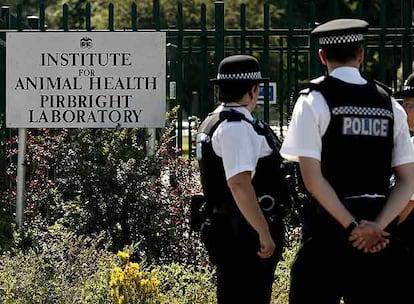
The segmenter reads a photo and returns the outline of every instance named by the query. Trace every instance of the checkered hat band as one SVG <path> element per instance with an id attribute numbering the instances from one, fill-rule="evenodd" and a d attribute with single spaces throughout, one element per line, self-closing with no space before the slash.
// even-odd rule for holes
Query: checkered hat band
<path id="1" fill-rule="evenodd" d="M 260 72 L 249 72 L 245 73 L 240 73 L 228 74 L 218 73 L 217 78 L 217 80 L 258 80 L 262 79 L 261 74 Z"/>
<path id="2" fill-rule="evenodd" d="M 393 113 L 390 111 L 386 109 L 378 108 L 358 107 L 350 106 L 348 107 L 344 106 L 342 107 L 337 107 L 333 108 L 332 113 L 334 115 L 344 115 L 348 114 L 353 115 L 360 115 L 389 117 L 389 118 L 393 119 Z"/>
<path id="3" fill-rule="evenodd" d="M 363 34 L 351 34 L 347 35 L 334 36 L 324 37 L 320 37 L 319 40 L 320 45 L 343 44 L 347 43 L 363 41 L 364 37 L 363 38 Z"/>
<path id="4" fill-rule="evenodd" d="M 414 88 L 414 86 L 409 86 L 405 85 L 403 88 L 403 90 L 413 90 Z"/>

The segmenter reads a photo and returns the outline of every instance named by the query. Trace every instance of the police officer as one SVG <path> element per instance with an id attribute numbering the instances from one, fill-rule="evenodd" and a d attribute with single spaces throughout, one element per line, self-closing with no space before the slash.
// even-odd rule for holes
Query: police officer
<path id="1" fill-rule="evenodd" d="M 278 142 L 276 137 L 269 127 L 253 118 L 252 113 L 255 108 L 259 94 L 259 83 L 267 81 L 261 75 L 257 59 L 247 55 L 233 55 L 222 60 L 219 66 L 217 78 L 211 81 L 219 87 L 222 104 L 204 120 L 200 127 L 197 137 L 197 157 L 199 161 L 203 191 L 207 201 L 208 220 L 202 226 L 201 233 L 212 262 L 216 265 L 217 275 L 217 296 L 219 304 L 245 303 L 268 304 L 270 300 L 274 273 L 277 262 L 281 258 L 284 234 L 282 216 L 280 208 L 280 196 L 282 177 L 279 172 L 281 158 L 277 148 Z"/>
<path id="2" fill-rule="evenodd" d="M 396 232 L 397 236 L 403 243 L 405 247 L 409 252 L 409 259 L 413 268 L 414 262 L 414 214 L 413 210 L 414 206 L 414 194 L 410 200 L 408 204 L 400 214 L 398 220 L 398 225 L 396 228 Z M 394 97 L 398 99 L 402 99 L 402 105 L 405 110 L 407 114 L 407 118 L 411 139 L 414 145 L 414 73 L 408 77 L 404 83 L 403 89 L 395 93 Z"/>
<path id="3" fill-rule="evenodd" d="M 282 155 L 290 160 L 298 161 L 305 186 L 312 196 L 312 203 L 305 207 L 302 243 L 291 269 L 290 304 L 315 303 L 339 303 L 343 297 L 346 303 L 407 303 L 399 289 L 402 283 L 398 255 L 400 248 L 388 239 L 389 234 L 385 230 L 403 209 L 410 197 L 414 186 L 414 150 L 410 141 L 405 112 L 399 104 L 390 97 L 390 93 L 382 84 L 362 78 L 359 70 L 364 58 L 363 39 L 368 27 L 367 21 L 356 19 L 336 19 L 317 26 L 310 35 L 319 38 L 319 59 L 327 67 L 328 75 L 311 81 L 308 89 L 301 92 L 294 109 L 290 125 L 281 150 Z M 393 169 L 397 177 L 396 185 L 389 194 L 389 180 Z"/>

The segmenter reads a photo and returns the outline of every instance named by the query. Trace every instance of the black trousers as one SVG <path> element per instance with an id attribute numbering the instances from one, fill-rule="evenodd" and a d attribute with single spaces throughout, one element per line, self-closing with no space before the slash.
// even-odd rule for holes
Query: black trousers
<path id="1" fill-rule="evenodd" d="M 347 304 L 388 303 L 414 303 L 410 298 L 411 291 L 407 288 L 410 275 L 405 267 L 403 260 L 407 260 L 404 252 L 399 249 L 397 245 L 390 244 L 388 248 L 378 253 L 372 254 L 366 254 L 346 244 L 341 245 L 321 239 L 308 239 L 300 248 L 291 269 L 291 281 L 289 299 L 290 304 L 306 304 L 310 303 L 327 304 L 339 304 L 342 297 Z"/>
<path id="2" fill-rule="evenodd" d="M 407 252 L 396 238 L 392 237 L 390 243 L 386 249 L 374 254 L 364 253 L 352 247 L 343 228 L 333 218 L 319 214 L 314 217 L 312 221 L 307 223 L 307 227 L 311 229 L 305 233 L 306 238 L 302 243 L 291 269 L 291 277 L 289 297 L 289 304 L 306 304 L 310 303 L 327 304 L 339 304 L 342 297 L 347 304 L 385 304 L 414 303 L 412 299 L 412 293 L 409 288 L 410 280 L 405 278 L 413 275 L 407 267 L 408 256 Z M 351 206 L 346 206 L 355 214 L 362 214 L 361 218 L 370 219 L 369 211 L 375 216 L 376 212 L 372 212 L 376 207 L 374 201 L 370 207 L 366 202 L 367 212 Z"/>
<path id="3" fill-rule="evenodd" d="M 251 226 L 242 218 L 238 218 L 216 217 L 209 226 L 203 226 L 202 231 L 202 237 L 210 256 L 211 261 L 216 265 L 217 279 L 217 298 L 219 304 L 270 304 L 271 294 L 275 268 L 281 256 L 283 244 L 283 230 L 279 224 L 273 231 L 274 234 L 280 234 L 275 241 L 277 249 L 272 257 L 267 259 L 263 259 L 258 256 L 259 244 L 258 236 Z"/>

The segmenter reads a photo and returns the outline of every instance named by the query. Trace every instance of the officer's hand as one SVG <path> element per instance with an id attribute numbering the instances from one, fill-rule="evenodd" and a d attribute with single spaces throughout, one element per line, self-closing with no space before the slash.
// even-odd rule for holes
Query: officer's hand
<path id="1" fill-rule="evenodd" d="M 389 242 L 387 238 L 389 235 L 389 233 L 384 231 L 374 222 L 363 220 L 361 220 L 358 226 L 352 232 L 349 239 L 354 247 L 367 253 L 374 253 L 379 251 L 385 248 Z"/>
<path id="2" fill-rule="evenodd" d="M 259 235 L 260 245 L 260 249 L 257 253 L 259 256 L 260 257 L 264 259 L 269 258 L 272 256 L 275 250 L 275 244 L 270 234 L 271 233 L 266 233 L 262 235 Z"/>
<path id="3" fill-rule="evenodd" d="M 374 253 L 378 252 L 382 250 L 388 245 L 389 241 L 388 239 L 384 239 L 379 241 L 374 245 L 370 247 L 367 247 L 363 249 L 365 253 Z"/>

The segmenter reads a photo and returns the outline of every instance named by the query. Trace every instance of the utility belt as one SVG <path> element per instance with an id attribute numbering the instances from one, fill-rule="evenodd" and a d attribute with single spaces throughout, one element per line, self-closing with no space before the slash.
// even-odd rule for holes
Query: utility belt
<path id="1" fill-rule="evenodd" d="M 216 218 L 238 219 L 243 217 L 239 210 L 234 202 L 222 203 L 218 205 L 207 202 L 203 194 L 198 194 L 191 197 L 191 214 L 190 225 L 192 230 L 197 232 L 200 231 L 202 224 L 208 220 Z M 264 195 L 258 196 L 258 203 L 268 223 L 283 222 L 284 213 L 276 201 L 271 195 L 266 194 Z"/>
<path id="2" fill-rule="evenodd" d="M 190 226 L 193 231 L 200 233 L 200 237 L 210 257 L 210 261 L 214 264 L 227 261 L 225 260 L 233 258 L 232 253 L 236 250 L 255 258 L 260 246 L 258 234 L 242 215 L 234 202 L 228 202 L 228 204 L 214 205 L 211 202 L 207 202 L 203 194 L 196 194 L 191 199 L 191 211 Z M 280 259 L 284 248 L 285 234 L 283 218 L 283 213 L 279 212 L 277 206 L 276 201 L 267 196 L 258 196 L 258 200 L 268 224 L 270 233 L 276 244 L 276 248 L 274 257 Z"/>
<path id="3" fill-rule="evenodd" d="M 284 217 L 283 211 L 276 203 L 275 199 L 269 195 L 258 196 L 258 203 L 265 218 L 269 223 L 273 223 L 277 221 L 282 221 Z M 236 204 L 232 202 L 228 202 L 228 204 L 224 203 L 219 206 L 213 206 L 212 217 L 237 218 L 244 218 L 240 211 L 236 205 Z"/>
<path id="4" fill-rule="evenodd" d="M 340 200 L 347 210 L 352 214 L 358 219 L 374 220 L 378 214 L 384 206 L 386 202 L 386 196 L 377 197 L 349 196 L 345 198 L 340 198 Z M 314 198 L 313 202 L 317 207 L 317 214 L 328 214 Z"/>
<path id="5" fill-rule="evenodd" d="M 214 209 L 212 214 L 211 219 L 226 219 L 230 221 L 235 220 L 241 219 L 245 220 L 243 215 L 240 212 L 236 213 L 226 213 L 219 209 Z M 265 218 L 269 225 L 271 225 L 275 223 L 282 222 L 284 217 L 281 213 L 275 212 L 268 212 L 262 209 L 263 214 Z"/>

